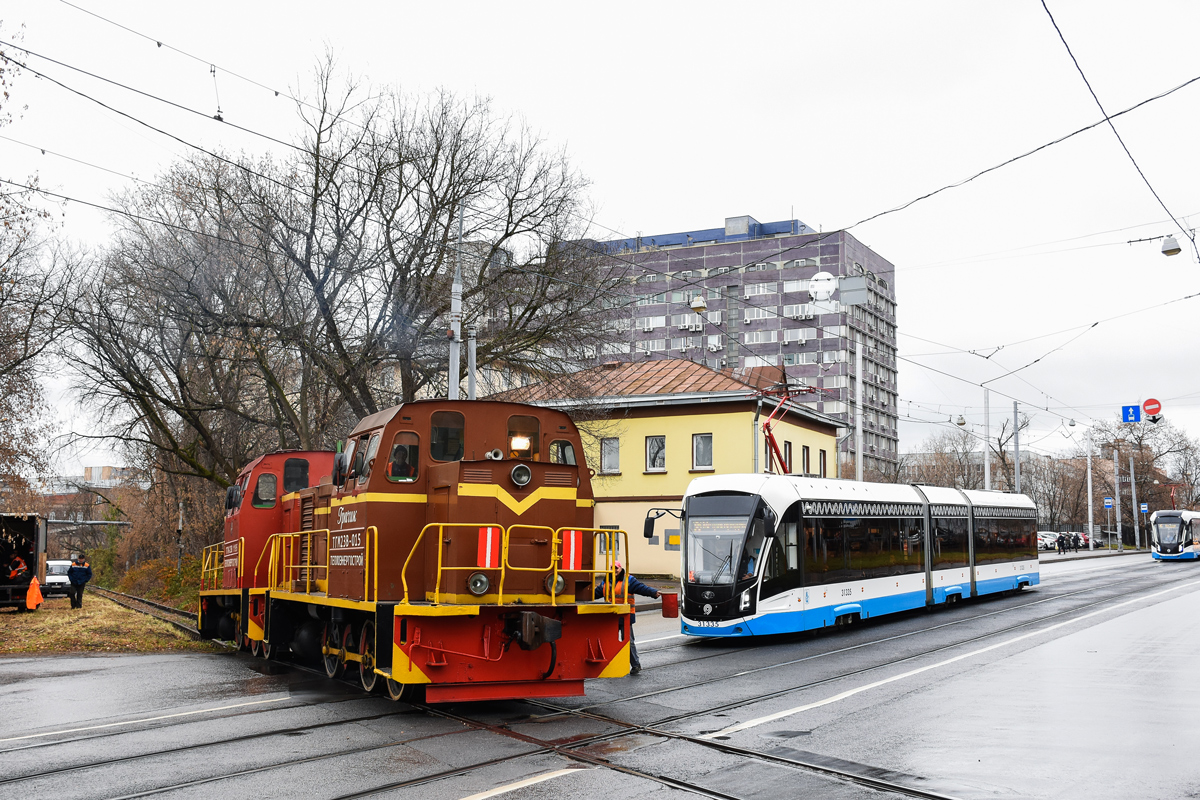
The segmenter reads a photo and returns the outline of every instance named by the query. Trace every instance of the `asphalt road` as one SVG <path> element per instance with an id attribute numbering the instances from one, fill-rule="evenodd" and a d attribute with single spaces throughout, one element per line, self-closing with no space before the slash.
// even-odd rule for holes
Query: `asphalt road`
<path id="1" fill-rule="evenodd" d="M 1157 563 L 1139 555 L 1042 564 L 1042 585 L 1026 592 L 866 623 L 844 630 L 735 643 L 687 639 L 657 612 L 639 612 L 636 633 L 645 670 L 635 677 L 589 683 L 587 698 L 426 707 L 395 703 L 293 666 L 254 660 L 248 654 L 25 658 L 0 658 L 0 797 L 106 798 L 169 795 L 173 797 L 417 797 L 428 800 L 631 797 L 816 798 L 934 797 L 1165 798 L 1200 796 L 1200 777 L 1192 751 L 1200 735 L 1200 699 L 1192 685 L 1200 654 L 1200 571 L 1195 564 Z"/>

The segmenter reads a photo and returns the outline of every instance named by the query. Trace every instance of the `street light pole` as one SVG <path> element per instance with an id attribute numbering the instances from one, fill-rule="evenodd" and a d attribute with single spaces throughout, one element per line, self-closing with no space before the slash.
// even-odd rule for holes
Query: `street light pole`
<path id="1" fill-rule="evenodd" d="M 1137 549 L 1141 550 L 1140 539 L 1140 529 L 1138 523 L 1138 504 L 1137 497 L 1133 455 L 1129 455 L 1129 471 L 1131 486 L 1131 499 L 1132 497 L 1131 514 L 1132 522 L 1135 532 L 1135 545 Z"/>
<path id="2" fill-rule="evenodd" d="M 1094 550 L 1094 539 L 1093 494 L 1092 471 L 1092 432 L 1089 427 L 1088 431 L 1087 454 L 1087 487 L 1088 509 L 1088 528 L 1089 550 Z"/>
<path id="3" fill-rule="evenodd" d="M 989 391 L 985 386 L 984 391 L 984 422 L 985 430 L 983 455 L 984 457 L 984 489 L 990 492 L 991 488 L 990 453 L 990 421 L 989 398 Z"/>
<path id="4" fill-rule="evenodd" d="M 1119 452 L 1114 444 L 1113 453 L 1114 485 L 1114 501 L 1116 513 L 1116 530 L 1118 542 L 1118 552 L 1123 552 L 1123 538 L 1120 503 L 1120 493 L 1119 456 Z"/>
<path id="5" fill-rule="evenodd" d="M 1019 447 L 1019 427 L 1018 404 L 1015 400 L 1013 404 L 1014 416 L 1014 459 L 1015 481 L 1015 492 L 1020 495 L 1021 492 L 1020 452 Z"/>

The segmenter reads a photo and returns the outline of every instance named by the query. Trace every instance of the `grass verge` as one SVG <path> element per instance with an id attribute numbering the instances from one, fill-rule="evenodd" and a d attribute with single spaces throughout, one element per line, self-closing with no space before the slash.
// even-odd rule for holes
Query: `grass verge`
<path id="1" fill-rule="evenodd" d="M 14 609 L 0 609 L 0 655 L 80 653 L 226 652 L 224 648 L 207 641 L 196 641 L 166 623 L 147 615 L 124 608 L 89 592 L 84 595 L 84 608 L 76 610 L 70 608 L 69 600 L 64 597 L 48 598 L 36 612 L 21 612 Z"/>

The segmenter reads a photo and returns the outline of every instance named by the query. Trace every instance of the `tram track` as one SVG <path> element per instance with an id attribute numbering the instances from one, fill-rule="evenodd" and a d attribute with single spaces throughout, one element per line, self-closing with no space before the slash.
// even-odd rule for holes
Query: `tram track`
<path id="1" fill-rule="evenodd" d="M 107 589 L 96 587 L 91 590 L 99 596 L 128 609 L 142 613 L 166 623 L 195 639 L 200 639 L 200 632 L 196 627 L 184 620 L 194 620 L 195 614 L 150 600 Z"/>
<path id="2" fill-rule="evenodd" d="M 589 719 L 618 729 L 567 743 L 549 741 L 509 729 L 511 723 L 493 724 L 422 703 L 410 704 L 427 715 L 456 721 L 470 729 L 484 730 L 529 744 L 533 749 L 380 786 L 342 796 L 346 800 L 429 783 L 476 771 L 515 758 L 526 758 L 542 754 L 553 754 L 582 764 L 614 770 L 708 797 L 742 800 L 738 797 L 671 777 L 626 767 L 578 750 L 599 744 L 639 734 L 696 745 L 736 756 L 778 764 L 808 773 L 906 796 L 945 799 L 952 796 L 776 752 L 762 752 L 670 730 L 664 730 L 664 726 L 709 714 L 720 713 L 914 660 L 968 644 L 1091 609 L 1111 600 L 1106 598 L 906 656 L 810 682 L 695 711 L 670 716 L 645 724 L 625 722 L 592 710 L 621 702 L 690 689 L 730 679 L 874 646 L 956 625 L 1127 584 L 1128 580 L 1093 586 L 911 631 L 713 679 L 685 684 L 574 709 L 543 701 L 523 701 L 553 713 L 527 718 L 539 722 L 567 716 Z M 372 750 L 402 746 L 425 737 L 416 737 L 252 768 L 152 789 L 123 797 L 142 797 L 320 760 L 351 756 Z M 229 740 L 175 748 L 123 758 L 78 765 L 4 781 L 0 784 L 95 768 L 162 755 L 283 734 L 283 729 Z M 413 712 L 409 710 L 292 728 L 286 731 L 302 731 Z M 1158 585 L 1168 587 L 1194 576 L 1184 575 Z M 296 669 L 322 674 L 301 665 L 290 665 Z M 674 667 L 695 661 L 691 659 L 666 665 Z M 437 735 L 453 735 L 460 730 Z"/>

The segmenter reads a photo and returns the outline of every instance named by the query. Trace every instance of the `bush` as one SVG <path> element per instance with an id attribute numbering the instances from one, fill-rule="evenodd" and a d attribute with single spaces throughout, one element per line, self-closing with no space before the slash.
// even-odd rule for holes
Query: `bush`
<path id="1" fill-rule="evenodd" d="M 160 558 L 139 563 L 128 570 L 117 586 L 117 590 L 128 594 L 146 598 L 191 611 L 197 610 L 200 575 L 200 559 L 190 555 L 184 557 L 178 569 L 174 559 Z"/>

